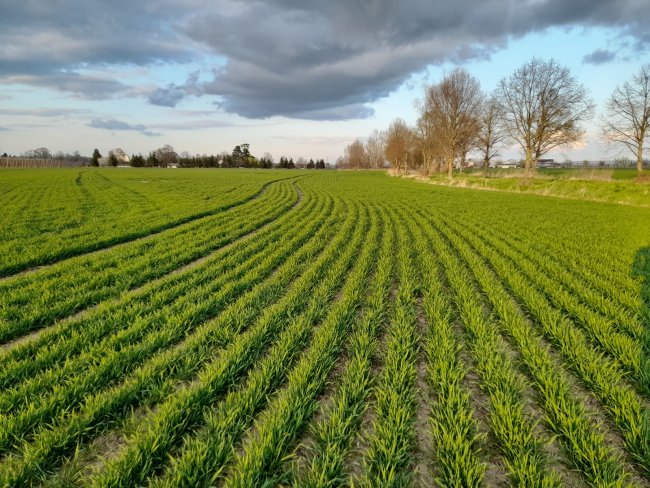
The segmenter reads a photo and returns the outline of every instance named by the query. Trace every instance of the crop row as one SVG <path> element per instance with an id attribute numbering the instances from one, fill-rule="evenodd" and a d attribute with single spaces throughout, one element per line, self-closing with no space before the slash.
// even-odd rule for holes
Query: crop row
<path id="1" fill-rule="evenodd" d="M 151 175 L 136 172 L 107 174 L 94 170 L 62 170 L 48 173 L 49 178 L 33 178 L 19 181 L 18 190 L 7 189 L 5 212 L 0 218 L 0 276 L 4 276 L 36 266 L 53 262 L 157 232 L 243 204 L 252 199 L 271 182 L 287 176 L 244 174 L 230 174 L 216 178 L 206 174 L 204 180 L 189 179 L 189 186 L 166 180 L 150 181 Z M 20 173 L 3 175 L 2 189 L 20 177 Z"/>
<path id="2" fill-rule="evenodd" d="M 129 371 L 152 354 L 181 340 L 203 321 L 214 315 L 239 294 L 251 288 L 271 272 L 276 264 L 291 250 L 306 240 L 320 223 L 316 218 L 311 226 L 301 230 L 295 237 L 288 237 L 283 246 L 266 255 L 266 260 L 261 260 L 263 254 L 259 254 L 228 271 L 223 272 L 207 285 L 195 288 L 187 283 L 189 293 L 177 299 L 173 304 L 150 315 L 135 311 L 130 318 L 121 313 L 120 319 L 132 324 L 93 344 L 83 332 L 83 324 L 77 324 L 75 341 L 85 349 L 77 355 L 71 354 L 71 343 L 64 337 L 49 346 L 48 355 L 51 360 L 38 372 L 35 368 L 35 361 L 29 359 L 16 363 L 14 368 L 7 368 L 7 375 L 15 379 L 26 377 L 25 381 L 3 391 L 0 397 L 0 406 L 16 416 L 21 412 L 17 408 L 29 407 L 29 417 L 35 422 L 44 422 L 43 409 L 51 415 L 53 406 L 73 406 L 86 395 L 104 386 Z M 286 232 L 295 221 L 290 218 L 285 226 L 280 226 L 277 231 Z M 5 428 L 3 439 L 11 439 L 11 429 Z M 26 418 L 22 415 L 20 425 L 25 429 Z M 310 217 L 299 212 L 293 217 Z M 233 259 L 242 258 L 238 253 L 233 253 Z M 275 238 L 275 232 L 266 237 Z M 316 207 L 316 214 L 323 207 Z M 58 398 L 53 405 L 52 397 Z M 65 355 L 66 361 L 60 358 Z"/>
<path id="3" fill-rule="evenodd" d="M 605 444 L 603 434 L 594 429 L 582 405 L 572 398 L 570 382 L 560 371 L 550 350 L 534 332 L 535 327 L 527 322 L 519 309 L 520 303 L 532 314 L 535 325 L 539 326 L 545 338 L 558 347 L 562 355 L 578 376 L 602 402 L 603 407 L 622 431 L 631 456 L 640 463 L 643 470 L 647 469 L 648 419 L 641 402 L 633 391 L 620 381 L 621 376 L 614 364 L 589 345 L 584 334 L 571 324 L 567 318 L 549 304 L 544 296 L 523 279 L 516 268 L 509 264 L 501 255 L 480 242 L 476 235 L 466 232 L 456 235 L 445 227 L 450 243 L 466 260 L 500 318 L 500 325 L 521 353 L 532 379 L 540 394 L 541 404 L 545 409 L 547 423 L 566 443 L 574 463 L 592 483 L 622 481 L 624 476 L 619 459 Z M 486 260 L 495 267 L 496 277 L 487 265 Z M 475 245 L 475 249 L 470 248 L 468 243 Z"/>
<path id="4" fill-rule="evenodd" d="M 140 289 L 126 294 L 116 300 L 101 305 L 95 309 L 72 319 L 58 323 L 36 338 L 26 343 L 17 345 L 0 357 L 2 368 L 0 375 L 0 384 L 7 386 L 26 376 L 34 374 L 39 368 L 49 367 L 65 360 L 104 338 L 109 331 L 114 334 L 114 346 L 131 342 L 137 337 L 132 334 L 133 330 L 144 332 L 141 328 L 123 329 L 122 324 L 137 321 L 147 321 L 149 316 L 156 313 L 160 316 L 160 310 L 196 289 L 194 302 L 201 299 L 200 291 L 207 286 L 218 287 L 237 277 L 264 258 L 267 254 L 259 252 L 283 235 L 305 216 L 313 212 L 313 205 L 320 200 L 321 204 L 315 215 L 322 211 L 327 212 L 331 207 L 331 203 L 323 206 L 323 199 L 316 199 L 312 202 L 295 212 L 291 212 L 254 235 L 250 235 L 239 241 L 236 249 L 222 248 L 197 266 L 176 274 L 169 275 L 149 283 Z M 194 309 L 199 318 L 210 311 L 210 302 L 205 302 L 202 308 Z"/>
<path id="5" fill-rule="evenodd" d="M 29 274 L 0 282 L 0 343 L 15 338 L 29 331 L 51 324 L 54 320 L 148 282 L 206 255 L 210 252 L 241 237 L 278 217 L 298 200 L 298 193 L 290 182 L 282 182 L 271 186 L 263 196 L 241 207 L 173 229 L 157 235 L 113 248 L 100 253 L 74 258 Z"/>
<path id="6" fill-rule="evenodd" d="M 125 376 L 119 384 L 85 397 L 79 408 L 69 412 L 63 412 L 52 420 L 52 428 L 42 425 L 37 429 L 29 444 L 25 445 L 22 455 L 10 456 L 3 467 L 3 475 L 10 480 L 30 479 L 40 473 L 44 466 L 59 458 L 62 446 L 67 446 L 63 452 L 100 433 L 128 411 L 131 405 L 143 404 L 168 390 L 172 383 L 195 374 L 204 362 L 230 342 L 259 312 L 282 296 L 286 288 L 306 266 L 310 257 L 318 253 L 337 229 L 337 225 L 323 226 L 296 254 L 290 255 L 288 249 L 280 248 L 278 255 L 267 258 L 270 269 L 288 257 L 266 281 L 260 282 L 230 305 L 214 319 L 202 324 L 177 346 L 160 352 L 134 371 Z M 353 214 L 351 213 L 347 226 L 351 227 Z M 252 270 L 252 276 L 257 276 L 256 270 Z M 345 231 L 338 239 L 346 237 Z M 170 317 L 169 322 L 173 324 L 174 318 Z"/>
<path id="7" fill-rule="evenodd" d="M 368 304 L 361 317 L 356 329 L 350 338 L 346 353 L 347 363 L 335 390 L 332 396 L 320 410 L 319 420 L 312 425 L 309 436 L 312 440 L 307 447 L 308 453 L 302 465 L 297 463 L 291 467 L 291 481 L 296 486 L 320 487 L 325 486 L 336 486 L 343 483 L 346 478 L 353 440 L 359 429 L 362 417 L 368 408 L 368 402 L 374 383 L 372 372 L 373 360 L 377 359 L 379 335 L 384 329 L 390 305 L 389 300 L 393 277 L 393 251 L 395 244 L 394 216 L 390 215 L 384 230 L 380 252 L 378 256 L 376 276 L 369 290 Z"/>
<path id="8" fill-rule="evenodd" d="M 416 396 L 415 386 L 418 349 L 418 335 L 416 329 L 416 314 L 415 305 L 418 286 L 418 278 L 414 262 L 414 251 L 410 245 L 409 229 L 400 218 L 397 233 L 397 244 L 396 263 L 398 282 L 394 298 L 394 306 L 387 326 L 382 370 L 374 392 L 373 421 L 367 441 L 368 447 L 363 456 L 364 472 L 359 482 L 365 486 L 402 486 L 412 476 L 408 468 L 412 460 L 411 455 L 415 438 L 413 427 L 415 418 Z"/>
<path id="9" fill-rule="evenodd" d="M 302 309 L 311 310 L 313 320 L 326 311 L 327 297 L 333 295 L 337 283 L 342 279 L 351 262 L 353 253 L 349 252 L 338 256 L 334 247 L 329 247 L 305 272 L 287 291 L 285 295 L 268 308 L 242 333 L 236 336 L 217 358 L 209 363 L 198 375 L 198 380 L 169 398 L 128 441 L 126 448 L 108 463 L 96 477 L 94 484 L 98 486 L 128 486 L 140 484 L 150 469 L 168 457 L 165 449 L 178 444 L 182 439 L 182 435 L 197 428 L 202 422 L 204 409 L 218 400 L 237 379 L 250 370 L 269 345 L 287 325 L 291 318 L 299 314 Z M 360 224 L 353 233 L 353 223 L 351 219 L 331 244 L 335 246 L 349 239 L 354 243 L 360 242 L 365 226 Z M 315 283 L 325 283 L 314 297 L 304 293 L 305 289 L 315 288 Z M 365 211 L 349 213 L 351 218 L 358 217 L 363 224 Z"/>

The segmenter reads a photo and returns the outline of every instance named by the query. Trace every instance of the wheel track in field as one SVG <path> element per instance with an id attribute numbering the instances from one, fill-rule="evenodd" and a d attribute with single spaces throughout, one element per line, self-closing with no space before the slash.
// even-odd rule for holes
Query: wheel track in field
<path id="1" fill-rule="evenodd" d="M 106 461 L 116 456 L 120 450 L 126 447 L 128 443 L 126 438 L 131 434 L 125 434 L 125 429 L 119 426 L 117 429 L 113 429 L 106 433 L 94 438 L 91 442 L 95 442 L 103 436 L 106 436 L 113 440 L 112 446 L 110 441 L 105 444 L 109 447 L 103 454 L 94 452 L 86 457 L 92 459 L 90 466 L 82 467 L 86 475 L 96 474 L 102 467 Z M 124 424 L 128 432 L 134 432 L 141 420 L 145 420 L 149 416 L 155 415 L 158 408 L 159 404 L 165 402 L 167 398 L 164 398 L 153 404 L 142 404 L 135 408 L 128 418 L 124 418 Z M 179 392 L 183 389 L 190 388 L 200 383 L 196 373 L 193 377 L 186 380 L 181 380 L 176 383 L 173 388 L 173 393 Z M 290 282 L 289 287 L 297 283 L 308 270 L 304 269 Z M 267 281 L 272 279 L 280 270 L 281 266 L 272 271 L 267 278 Z M 232 393 L 242 386 L 239 383 L 228 389 L 228 394 Z M 174 449 L 175 454 L 182 452 L 182 443 Z M 197 429 L 195 434 L 198 435 L 207 427 L 203 425 Z M 336 233 L 327 238 L 329 242 L 336 239 Z M 90 443 L 82 449 L 86 450 L 91 449 Z M 260 310 L 256 317 L 261 317 L 262 313 Z M 225 392 L 224 395 L 218 402 L 222 401 L 226 396 Z M 307 340 L 303 346 L 306 347 Z"/>
<path id="2" fill-rule="evenodd" d="M 284 214 L 280 214 L 274 219 L 263 224 L 254 230 L 239 237 L 235 240 L 217 249 L 212 250 L 208 254 L 183 265 L 180 267 L 162 276 L 135 288 L 128 292 L 136 292 L 154 281 L 164 278 L 171 277 L 178 275 L 198 267 L 211 258 L 216 252 L 225 251 L 236 246 L 241 240 L 257 235 L 266 229 L 280 218 Z M 293 185 L 298 195 L 296 202 L 284 213 L 292 212 L 303 201 L 304 197 L 303 192 L 295 181 Z M 256 197 L 257 199 L 261 194 Z"/>
<path id="3" fill-rule="evenodd" d="M 295 306 L 293 297 L 299 296 L 300 291 L 304 285 L 305 280 L 313 284 L 318 283 L 314 281 L 318 276 L 322 279 L 327 276 L 328 270 L 327 266 L 332 266 L 339 269 L 342 265 L 346 266 L 345 272 L 347 272 L 347 266 L 352 259 L 351 252 L 348 252 L 347 261 L 336 257 L 334 251 L 337 247 L 330 248 L 327 245 L 328 250 L 319 255 L 317 267 L 312 267 L 306 263 L 299 275 L 295 277 L 287 287 L 285 286 L 287 293 L 284 293 L 268 308 L 275 311 L 273 313 L 275 317 L 287 317 L 281 322 L 289 322 L 290 317 L 297 317 L 298 311 Z M 265 346 L 260 344 L 258 352 L 255 355 L 260 358 L 266 355 L 266 351 L 285 327 L 280 323 L 273 323 L 276 319 L 259 312 L 254 319 L 251 320 L 251 325 L 244 331 L 238 334 L 236 341 L 231 343 L 223 350 L 226 355 L 231 354 L 234 349 L 238 347 L 237 343 L 243 344 L 251 337 L 260 333 L 267 334 L 271 334 Z M 346 236 L 349 237 L 354 234 L 354 225 L 351 219 L 347 217 L 344 224 L 345 232 L 341 228 L 331 237 L 329 243 L 336 242 L 338 247 Z M 240 378 L 245 377 L 246 371 L 254 366 L 254 361 L 249 357 L 246 361 L 245 369 L 236 375 Z M 189 385 L 201 388 L 200 382 L 194 381 Z M 179 435 L 173 442 L 175 445 L 183 440 Z M 305 302 L 302 306 L 309 308 L 308 299 L 304 297 Z M 131 449 L 136 446 L 130 444 L 126 449 Z M 223 399 L 223 391 L 218 396 L 219 399 Z M 264 326 L 264 330 L 259 329 L 260 324 Z M 344 273 L 340 268 L 336 273 Z M 170 399 L 169 402 L 174 402 L 178 399 Z M 236 389 L 241 385 L 238 382 Z M 357 236 L 357 241 L 361 238 Z M 239 338 L 243 338 L 243 342 Z"/>
<path id="4" fill-rule="evenodd" d="M 105 338 L 105 334 L 100 335 L 97 339 L 93 340 L 93 344 L 102 342 L 103 343 L 106 339 L 107 341 L 107 335 Z M 307 214 L 313 216 L 315 212 L 319 212 L 318 207 L 315 207 L 307 210 L 311 213 Z M 294 218 L 290 218 L 284 223 L 284 227 L 291 226 L 291 221 L 295 220 L 295 216 Z M 68 357 L 72 357 L 77 355 L 84 351 L 77 351 L 75 348 L 72 352 L 72 356 Z M 19 362 L 24 360 L 26 356 L 21 358 L 15 358 L 14 356 L 14 362 L 18 361 Z M 282 232 L 281 227 L 274 232 Z M 276 271 L 274 271 L 276 270 L 272 271 L 270 276 L 274 275 Z M 47 345 L 40 344 L 41 347 L 46 347 Z M 150 330 L 149 332 L 145 331 L 144 334 L 149 334 Z M 57 341 L 53 344 L 57 344 L 61 341 Z M 326 202 L 332 199 L 325 199 Z M 326 208 L 330 204 L 326 204 Z M 63 337 L 64 342 L 65 341 L 65 337 Z M 10 357 L 6 356 L 5 357 L 9 359 L 9 358 Z M 7 379 L 5 374 L 5 380 Z M 25 378 L 25 375 L 21 376 Z M 287 215 L 286 213 L 285 216 Z M 111 335 L 110 333 L 109 336 Z"/>
<path id="5" fill-rule="evenodd" d="M 299 279 L 297 278 L 295 279 L 292 279 L 291 283 L 292 281 L 292 283 L 296 281 L 296 279 Z M 302 276 L 303 272 L 302 272 L 298 275 L 301 276 Z M 94 439 L 95 437 L 96 436 L 91 437 Z M 268 282 L 268 278 L 267 276 L 267 280 Z M 307 261 L 304 262 L 307 263 Z M 313 237 L 313 236 L 312 235 L 312 237 Z M 335 240 L 335 237 L 334 238 Z M 286 264 L 286 263 L 285 262 L 285 264 Z M 283 265 L 284 267 L 284 264 Z M 303 271 L 304 271 L 304 270 L 303 269 Z M 260 311 L 260 313 L 261 313 L 261 312 Z M 185 383 L 186 383 L 186 382 L 185 381 Z M 163 400 L 164 402 L 164 399 Z M 155 402 L 154 401 L 154 403 L 155 403 Z M 145 405 L 146 405 L 146 404 L 145 403 Z M 145 408 L 146 408 L 146 407 L 145 406 Z M 154 406 L 154 408 L 155 408 L 155 407 Z M 100 435 L 101 435 L 101 434 L 100 433 Z"/>
<path id="6" fill-rule="evenodd" d="M 235 247 L 244 239 L 251 237 L 260 233 L 278 220 L 283 215 L 281 214 L 269 221 L 259 227 L 216 249 L 212 250 L 207 254 L 182 265 L 182 266 L 135 287 L 124 291 L 114 297 L 102 300 L 95 304 L 81 309 L 69 315 L 57 319 L 50 325 L 32 331 L 15 339 L 0 344 L 0 355 L 22 344 L 36 340 L 45 333 L 57 327 L 63 323 L 70 322 L 83 318 L 99 308 L 108 302 L 112 302 L 116 304 L 126 296 L 136 294 L 152 284 L 182 274 L 191 270 L 197 268 L 210 259 L 218 252 L 223 252 Z M 297 192 L 298 196 L 297 200 L 286 212 L 291 212 L 303 201 L 304 197 L 303 193 L 295 181 L 293 185 Z M 100 252 L 99 250 L 88 254 Z M 260 193 L 256 198 L 262 195 Z M 122 244 L 116 244 L 114 247 Z"/>
<path id="7" fill-rule="evenodd" d="M 266 279 L 270 279 L 270 275 L 266 277 L 268 278 Z M 312 209 L 312 214 L 314 210 L 315 209 Z M 172 346 L 172 350 L 174 347 L 176 346 Z M 317 228 L 320 226 L 315 227 Z M 322 227 L 321 225 L 320 227 Z"/>
<path id="8" fill-rule="evenodd" d="M 54 266 L 44 272 L 0 284 L 0 288 L 11 292 L 3 302 L 0 323 L 0 342 L 7 342 L 33 330 L 50 325 L 55 320 L 70 315 L 76 311 L 99 301 L 107 299 L 172 271 L 183 264 L 199 258 L 274 219 L 296 202 L 297 191 L 287 183 L 278 188 L 281 208 L 273 209 L 266 198 L 259 204 L 252 204 L 262 211 L 248 225 L 244 212 L 210 217 L 209 221 L 189 224 L 162 237 L 136 242 L 97 257 L 80 256 Z M 180 250 L 180 256 L 175 250 L 188 237 L 193 245 Z M 53 290 L 42 301 L 39 290 L 45 287 Z M 130 261 L 135 259 L 138 264 L 134 266 Z M 121 267 L 123 262 L 127 268 L 126 272 Z M 90 282 L 94 282 L 95 286 L 86 286 Z M 60 281 L 63 287 L 58 287 Z"/>
<path id="9" fill-rule="evenodd" d="M 217 214 L 235 209 L 245 204 L 260 198 L 272 184 L 291 179 L 304 178 L 305 176 L 299 175 L 279 179 L 267 182 L 255 193 L 244 199 L 222 205 L 217 208 L 197 213 L 159 225 L 145 232 L 135 232 L 105 241 L 100 241 L 85 248 L 56 256 L 41 263 L 33 262 L 15 266 L 6 266 L 0 269 L 0 283 L 9 279 L 30 274 L 75 257 L 91 255 L 112 249 L 127 244 L 135 242 L 158 235 L 166 231 L 178 228 L 183 226 Z"/>
<path id="10" fill-rule="evenodd" d="M 314 213 L 319 211 L 319 207 L 315 207 L 308 209 L 309 213 L 310 214 L 306 214 L 306 218 L 312 217 L 316 214 Z M 290 226 L 292 221 L 296 219 L 294 218 L 289 218 L 284 224 L 285 227 Z M 96 343 L 103 342 L 106 338 L 102 336 L 96 339 Z M 270 278 L 275 272 L 275 270 L 273 270 L 269 275 Z M 149 334 L 152 332 L 150 331 L 145 331 L 144 334 Z M 281 228 L 275 231 L 277 232 L 281 232 Z M 81 353 L 81 351 L 77 351 L 77 352 Z M 76 357 L 76 354 L 73 355 Z M 92 342 L 95 343 L 95 341 Z"/>

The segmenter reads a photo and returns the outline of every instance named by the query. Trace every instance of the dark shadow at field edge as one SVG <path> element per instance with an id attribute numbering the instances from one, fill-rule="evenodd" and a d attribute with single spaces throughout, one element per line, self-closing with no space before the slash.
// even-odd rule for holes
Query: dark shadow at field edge
<path id="1" fill-rule="evenodd" d="M 641 278 L 642 280 L 641 284 L 642 314 L 645 321 L 646 325 L 650 327 L 650 247 L 644 247 L 637 251 L 632 267 L 632 275 L 636 278 Z"/>
<path id="2" fill-rule="evenodd" d="M 646 358 L 650 358 L 650 247 L 643 247 L 637 251 L 632 267 L 632 275 L 636 278 L 641 278 L 640 292 L 641 298 L 641 306 L 640 315 L 645 326 L 645 332 L 643 340 L 643 347 Z"/>

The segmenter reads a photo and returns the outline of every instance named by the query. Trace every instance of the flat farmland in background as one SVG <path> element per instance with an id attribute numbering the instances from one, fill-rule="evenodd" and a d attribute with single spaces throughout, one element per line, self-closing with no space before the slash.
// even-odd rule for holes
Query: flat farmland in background
<path id="1" fill-rule="evenodd" d="M 649 486 L 650 475 L 650 208 L 521 194 L 444 187 L 368 172 L 252 170 L 59 169 L 0 171 L 0 486 L 182 487 L 331 486 Z"/>

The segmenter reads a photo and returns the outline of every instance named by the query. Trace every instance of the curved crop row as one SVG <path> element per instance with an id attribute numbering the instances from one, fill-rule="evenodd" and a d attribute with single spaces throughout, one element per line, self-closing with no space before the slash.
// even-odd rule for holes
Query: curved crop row
<path id="1" fill-rule="evenodd" d="M 319 221 L 315 220 L 312 225 L 301 230 L 295 238 L 288 238 L 284 244 L 268 255 L 262 266 L 254 266 L 239 280 L 233 280 L 227 273 L 224 280 L 216 280 L 208 290 L 199 288 L 192 291 L 195 301 L 161 310 L 157 317 L 137 318 L 135 326 L 142 322 L 149 325 L 153 330 L 133 344 L 119 346 L 100 343 L 79 357 L 68 358 L 59 369 L 50 364 L 43 374 L 32 377 L 18 388 L 3 391 L 0 397 L 0 407 L 6 407 L 11 414 L 0 418 L 0 452 L 20 438 L 20 434 L 41 423 L 47 422 L 61 410 L 75 406 L 88 395 L 107 386 L 136 367 L 158 351 L 172 346 L 192 332 L 195 327 L 210 316 L 205 312 L 215 313 L 238 294 L 250 289 L 269 274 L 292 249 L 301 245 L 311 234 Z M 50 395 L 50 387 L 59 383 Z"/>
<path id="2" fill-rule="evenodd" d="M 250 204 L 152 237 L 106 250 L 97 255 L 81 256 L 24 276 L 20 276 L 0 282 L 0 343 L 16 338 L 25 333 L 52 323 L 56 319 L 63 317 L 87 306 L 112 297 L 165 274 L 247 234 L 278 217 L 298 200 L 297 190 L 289 182 L 272 186 L 260 199 L 252 200 Z M 50 287 L 50 293 L 42 294 L 43 287 Z"/>
<path id="3" fill-rule="evenodd" d="M 255 424 L 254 435 L 243 441 L 243 450 L 234 457 L 231 470 L 225 474 L 224 487 L 246 487 L 259 485 L 275 478 L 287 452 L 316 408 L 316 397 L 323 388 L 330 372 L 334 366 L 343 343 L 363 302 L 365 287 L 373 267 L 375 251 L 377 247 L 381 218 L 373 207 L 369 226 L 366 230 L 364 244 L 351 242 L 350 246 L 357 259 L 340 291 L 340 297 L 331 307 L 322 324 L 315 333 L 310 345 L 288 376 L 286 387 L 279 392 Z"/>
<path id="4" fill-rule="evenodd" d="M 310 429 L 310 436 L 313 440 L 303 464 L 304 469 L 298 464 L 292 466 L 291 478 L 294 486 L 315 487 L 343 485 L 346 475 L 346 465 L 353 438 L 358 431 L 360 420 L 367 408 L 367 401 L 374 383 L 372 376 L 372 363 L 378 352 L 378 335 L 384 328 L 389 306 L 389 296 L 393 275 L 393 258 L 392 254 L 395 240 L 394 215 L 389 214 L 389 220 L 384 227 L 381 248 L 377 260 L 376 275 L 370 287 L 368 303 L 350 340 L 346 353 L 347 363 L 338 385 L 332 396 L 322 408 L 320 418 Z"/>
<path id="5" fill-rule="evenodd" d="M 131 374 L 120 384 L 87 398 L 79 409 L 68 414 L 63 414 L 55 419 L 51 428 L 43 427 L 38 430 L 29 444 L 25 445 L 21 456 L 10 456 L 0 469 L 1 479 L 13 482 L 30 479 L 43 474 L 43 469 L 80 442 L 90 438 L 110 426 L 110 422 L 124 415 L 132 405 L 143 404 L 161 392 L 168 390 L 171 381 L 186 378 L 196 373 L 207 359 L 230 342 L 261 310 L 278 300 L 284 293 L 286 288 L 305 268 L 310 258 L 318 254 L 328 242 L 326 235 L 337 235 L 331 245 L 339 245 L 351 230 L 354 220 L 354 212 L 346 217 L 346 231 L 339 232 L 336 226 L 323 229 L 324 235 L 317 236 L 282 264 L 267 281 L 258 285 L 231 305 L 216 319 L 205 323 L 177 347 L 163 351 Z"/>
<path id="6" fill-rule="evenodd" d="M 37 177 L 44 171 L 4 173 L 2 182 L 16 180 L 21 173 L 33 177 L 20 180 L 20 197 L 13 195 L 7 199 L 6 211 L 0 218 L 0 277 L 114 245 L 166 230 L 246 203 L 260 195 L 269 183 L 287 178 L 283 175 L 253 173 L 217 175 L 204 174 L 204 182 L 194 180 L 189 188 L 176 182 L 151 181 L 151 171 L 130 170 L 126 173 L 114 172 L 108 175 L 99 169 L 46 171 L 47 177 L 41 181 Z"/>
<path id="7" fill-rule="evenodd" d="M 210 296 L 227 285 L 239 294 L 246 288 L 236 284 L 239 280 L 253 269 L 259 270 L 249 276 L 259 280 L 274 267 L 272 262 L 260 268 L 260 264 L 271 255 L 281 260 L 303 239 L 308 237 L 315 225 L 328 225 L 329 220 L 323 218 L 332 207 L 332 201 L 328 199 L 313 198 L 313 203 L 321 202 L 319 206 L 307 205 L 297 212 L 288 214 L 257 235 L 245 238 L 235 250 L 225 249 L 217 253 L 198 267 L 157 282 L 150 283 L 146 288 L 130 294 L 117 301 L 50 331 L 30 343 L 16 347 L 0 360 L 3 369 L 0 373 L 0 384 L 16 387 L 24 377 L 32 377 L 42 369 L 48 369 L 48 373 L 54 373 L 53 369 L 65 361 L 67 368 L 74 366 L 77 371 L 79 363 L 72 359 L 82 354 L 90 360 L 100 360 L 103 352 L 122 347 L 140 339 L 169 314 L 188 314 L 188 325 L 210 317 L 218 310 L 218 295 L 207 301 L 203 296 Z M 304 218 L 310 218 L 312 223 L 299 233 L 297 242 L 293 242 L 290 232 Z M 259 252 L 281 237 L 286 237 L 288 242 L 269 253 Z"/>
<path id="8" fill-rule="evenodd" d="M 141 433 L 136 433 L 123 452 L 106 465 L 92 483 L 96 486 L 130 486 L 139 484 L 155 464 L 164 458 L 165 448 L 178 442 L 187 430 L 195 428 L 201 422 L 203 409 L 217 400 L 228 386 L 250 368 L 272 339 L 286 326 L 287 319 L 309 304 L 309 297 L 301 292 L 321 280 L 329 284 L 325 291 L 334 287 L 344 274 L 352 257 L 352 252 L 336 257 L 335 247 L 330 247 L 313 266 L 308 267 L 304 275 L 294 283 L 288 293 L 260 316 L 246 331 L 235 337 L 225 350 L 199 373 L 197 382 L 170 397 L 143 426 Z M 354 236 L 351 242 L 360 242 L 364 227 L 359 225 L 353 235 L 350 229 L 336 236 L 339 241 Z"/>

